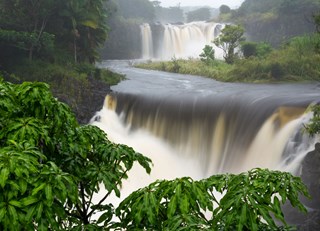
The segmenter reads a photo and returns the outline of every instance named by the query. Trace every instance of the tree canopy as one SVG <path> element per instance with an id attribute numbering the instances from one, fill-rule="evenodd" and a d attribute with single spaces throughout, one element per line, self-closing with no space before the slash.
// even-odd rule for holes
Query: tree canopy
<path id="1" fill-rule="evenodd" d="M 244 36 L 244 29 L 242 26 L 238 25 L 226 25 L 221 31 L 221 33 L 213 42 L 216 46 L 222 49 L 224 53 L 224 58 L 227 63 L 232 64 L 235 60 L 236 56 L 235 49 L 241 44 L 239 43 L 245 40 Z"/>
<path id="2" fill-rule="evenodd" d="M 107 16 L 105 5 L 106 0 L 59 0 L 55 1 L 51 0 L 41 0 L 35 1 L 31 0 L 23 1 L 19 0 L 15 1 L 5 0 L 0 0 L 0 23 L 1 27 L 0 32 L 0 48 L 9 49 L 5 47 L 13 47 L 11 52 L 15 52 L 21 50 L 27 51 L 29 59 L 32 60 L 34 55 L 49 59 L 55 56 L 58 52 L 44 52 L 48 46 L 58 48 L 66 50 L 76 63 L 85 61 L 93 63 L 98 57 L 97 48 L 104 44 L 107 34 L 106 18 Z M 0 62 L 5 58 L 2 53 L 0 56 Z"/>
<path id="3" fill-rule="evenodd" d="M 211 19 L 211 13 L 209 8 L 203 7 L 205 8 L 200 8 L 196 10 L 192 11 L 186 13 L 187 18 L 187 22 L 198 21 L 206 21 Z"/>

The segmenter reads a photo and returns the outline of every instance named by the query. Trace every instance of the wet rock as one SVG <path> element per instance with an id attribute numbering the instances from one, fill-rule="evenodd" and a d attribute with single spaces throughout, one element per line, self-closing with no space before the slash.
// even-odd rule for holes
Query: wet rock
<path id="1" fill-rule="evenodd" d="M 87 124 L 97 111 L 101 110 L 103 106 L 104 100 L 107 94 L 111 92 L 109 85 L 102 81 L 94 78 L 90 76 L 87 80 L 83 81 L 77 81 L 73 80 L 72 82 L 68 81 L 63 82 L 58 84 L 58 87 L 52 87 L 52 91 L 55 97 L 56 97 L 61 101 L 69 105 L 75 114 L 77 119 L 80 124 Z"/>
<path id="2" fill-rule="evenodd" d="M 297 226 L 298 230 L 305 231 L 315 231 L 320 229 L 320 143 L 317 143 L 314 150 L 308 153 L 302 163 L 301 168 L 301 172 L 300 176 L 307 187 L 311 197 L 311 199 L 301 197 L 301 202 L 308 208 L 308 213 L 306 214 L 301 213 L 298 209 L 294 208 L 290 205 L 286 204 L 283 208 L 285 214 L 285 218 L 288 223 Z"/>

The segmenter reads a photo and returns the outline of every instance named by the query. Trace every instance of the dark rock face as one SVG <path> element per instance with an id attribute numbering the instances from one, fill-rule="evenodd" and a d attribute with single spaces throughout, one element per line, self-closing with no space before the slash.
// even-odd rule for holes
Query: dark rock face
<path id="1" fill-rule="evenodd" d="M 61 101 L 69 105 L 75 114 L 77 119 L 80 124 L 87 124 L 97 111 L 101 110 L 103 106 L 104 100 L 107 94 L 111 92 L 109 85 L 102 81 L 91 77 L 88 78 L 88 79 L 80 81 L 74 81 L 76 80 L 68 81 L 69 80 L 59 82 L 57 86 L 52 87 L 52 91 L 55 97 L 56 97 Z"/>
<path id="2" fill-rule="evenodd" d="M 286 220 L 289 224 L 297 225 L 298 230 L 305 231 L 315 231 L 320 230 L 320 143 L 317 143 L 314 150 L 308 153 L 302 163 L 300 176 L 307 187 L 311 197 L 311 199 L 309 199 L 301 196 L 301 200 L 308 209 L 308 213 L 303 215 L 299 210 L 291 208 L 291 205 L 285 204 L 284 208 Z"/>
<path id="3" fill-rule="evenodd" d="M 315 150 L 312 151 L 308 153 L 304 160 L 302 164 L 302 168 L 301 177 L 304 183 L 305 183 L 309 190 L 309 192 L 312 198 L 311 200 L 303 200 L 304 204 L 310 208 L 318 210 L 320 210 L 320 143 L 315 144 Z"/>

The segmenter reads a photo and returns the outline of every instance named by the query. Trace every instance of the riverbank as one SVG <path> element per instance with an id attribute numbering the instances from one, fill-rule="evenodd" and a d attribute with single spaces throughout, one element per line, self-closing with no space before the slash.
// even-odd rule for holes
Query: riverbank
<path id="1" fill-rule="evenodd" d="M 266 61 L 253 59 L 249 60 L 238 60 L 234 65 L 230 65 L 221 60 L 216 60 L 209 64 L 208 64 L 196 59 L 182 60 L 184 59 L 175 59 L 177 60 L 165 61 L 151 61 L 141 62 L 134 65 L 134 67 L 151 70 L 156 70 L 174 73 L 186 74 L 206 77 L 214 79 L 218 81 L 227 82 L 259 83 L 272 83 L 295 82 L 301 82 L 320 81 L 320 76 L 319 67 L 312 65 L 306 65 L 309 69 L 300 70 L 299 74 L 294 74 L 288 73 L 287 67 L 276 62 L 270 63 L 267 59 Z M 308 74 L 308 72 L 315 72 L 312 74 Z M 302 74 L 306 72 L 306 76 Z"/>
<path id="2" fill-rule="evenodd" d="M 94 115 L 98 111 L 103 107 L 104 100 L 106 95 L 111 92 L 110 86 L 117 84 L 124 79 L 124 75 L 113 72 L 105 68 L 98 68 L 91 64 L 83 63 L 76 65 L 71 63 L 64 65 L 58 64 L 54 64 L 37 60 L 30 62 L 25 60 L 5 71 L 0 71 L 0 78 L 2 76 L 5 80 L 14 83 L 21 83 L 27 81 L 35 82 L 34 81 L 49 83 L 52 94 L 61 101 L 69 105 L 75 114 L 77 119 L 80 124 L 87 124 Z"/>

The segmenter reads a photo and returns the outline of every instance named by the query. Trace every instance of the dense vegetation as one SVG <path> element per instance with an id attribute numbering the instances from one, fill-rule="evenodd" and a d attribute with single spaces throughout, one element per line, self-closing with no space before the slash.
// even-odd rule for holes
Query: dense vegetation
<path id="1" fill-rule="evenodd" d="M 268 1 L 260 0 L 245 0 L 239 9 L 233 10 L 222 17 L 225 20 L 238 23 L 243 25 L 251 41 L 259 42 L 261 41 L 269 43 L 275 46 L 280 46 L 287 40 L 297 36 L 314 32 L 315 27 L 313 21 L 312 16 L 320 11 L 320 2 L 317 0 L 266 0 Z"/>
<path id="2" fill-rule="evenodd" d="M 82 101 L 84 104 L 89 94 L 97 84 L 93 83 L 100 81 L 99 85 L 108 90 L 107 84 L 114 84 L 120 81 L 124 77 L 106 70 L 98 69 L 94 65 L 99 58 L 98 48 L 103 45 L 107 35 L 107 18 L 108 14 L 106 6 L 106 0 L 93 1 L 81 0 L 60 0 L 56 1 L 50 0 L 39 0 L 35 1 L 31 0 L 23 1 L 0 0 L 0 74 L 2 73 L 5 79 L 16 82 L 29 81 L 43 81 L 49 83 L 55 95 L 71 105 L 74 110 L 78 110 Z"/>
<path id="3" fill-rule="evenodd" d="M 198 181 L 186 177 L 169 181 L 157 181 L 133 193 L 120 204 L 116 209 L 112 202 L 105 203 L 112 193 L 119 197 L 122 180 L 127 178 L 128 172 L 136 161 L 149 173 L 151 161 L 127 146 L 110 142 L 103 131 L 92 125 L 79 126 L 68 106 L 60 102 L 52 96 L 47 85 L 42 83 L 25 83 L 16 85 L 0 80 L 0 135 L 0 230 L 106 230 L 123 228 L 133 230 L 197 230 L 201 229 L 220 230 L 281 230 L 290 228 L 285 221 L 280 205 L 287 201 L 302 211 L 307 211 L 299 201 L 299 194 L 308 195 L 306 189 L 299 178 L 283 172 L 256 169 L 237 175 L 229 174 L 217 175 Z M 95 195 L 105 188 L 105 194 L 101 196 L 102 200 L 95 200 Z M 118 217 L 119 221 L 113 222 L 114 215 Z M 221 195 L 222 199 L 218 199 L 216 191 Z"/>
<path id="4" fill-rule="evenodd" d="M 44 68 L 50 69 L 50 74 L 62 77 L 66 75 L 71 77 L 84 76 L 91 74 L 90 72 L 95 71 L 94 66 L 88 67 L 92 64 L 99 58 L 98 53 L 98 48 L 103 45 L 107 35 L 107 27 L 106 23 L 107 13 L 104 7 L 104 1 L 76 1 L 72 0 L 66 1 L 52 1 L 48 0 L 38 1 L 16 1 L 0 0 L 0 47 L 1 51 L 0 56 L 0 71 L 9 74 L 13 74 L 22 78 L 35 78 L 42 76 L 39 80 L 44 81 L 45 76 L 41 69 Z M 101 71 L 95 73 L 97 77 L 108 76 L 105 72 Z M 81 69 L 79 64 L 84 64 L 89 68 L 85 69 Z M 27 74 L 25 71 L 25 66 L 29 66 Z"/>

